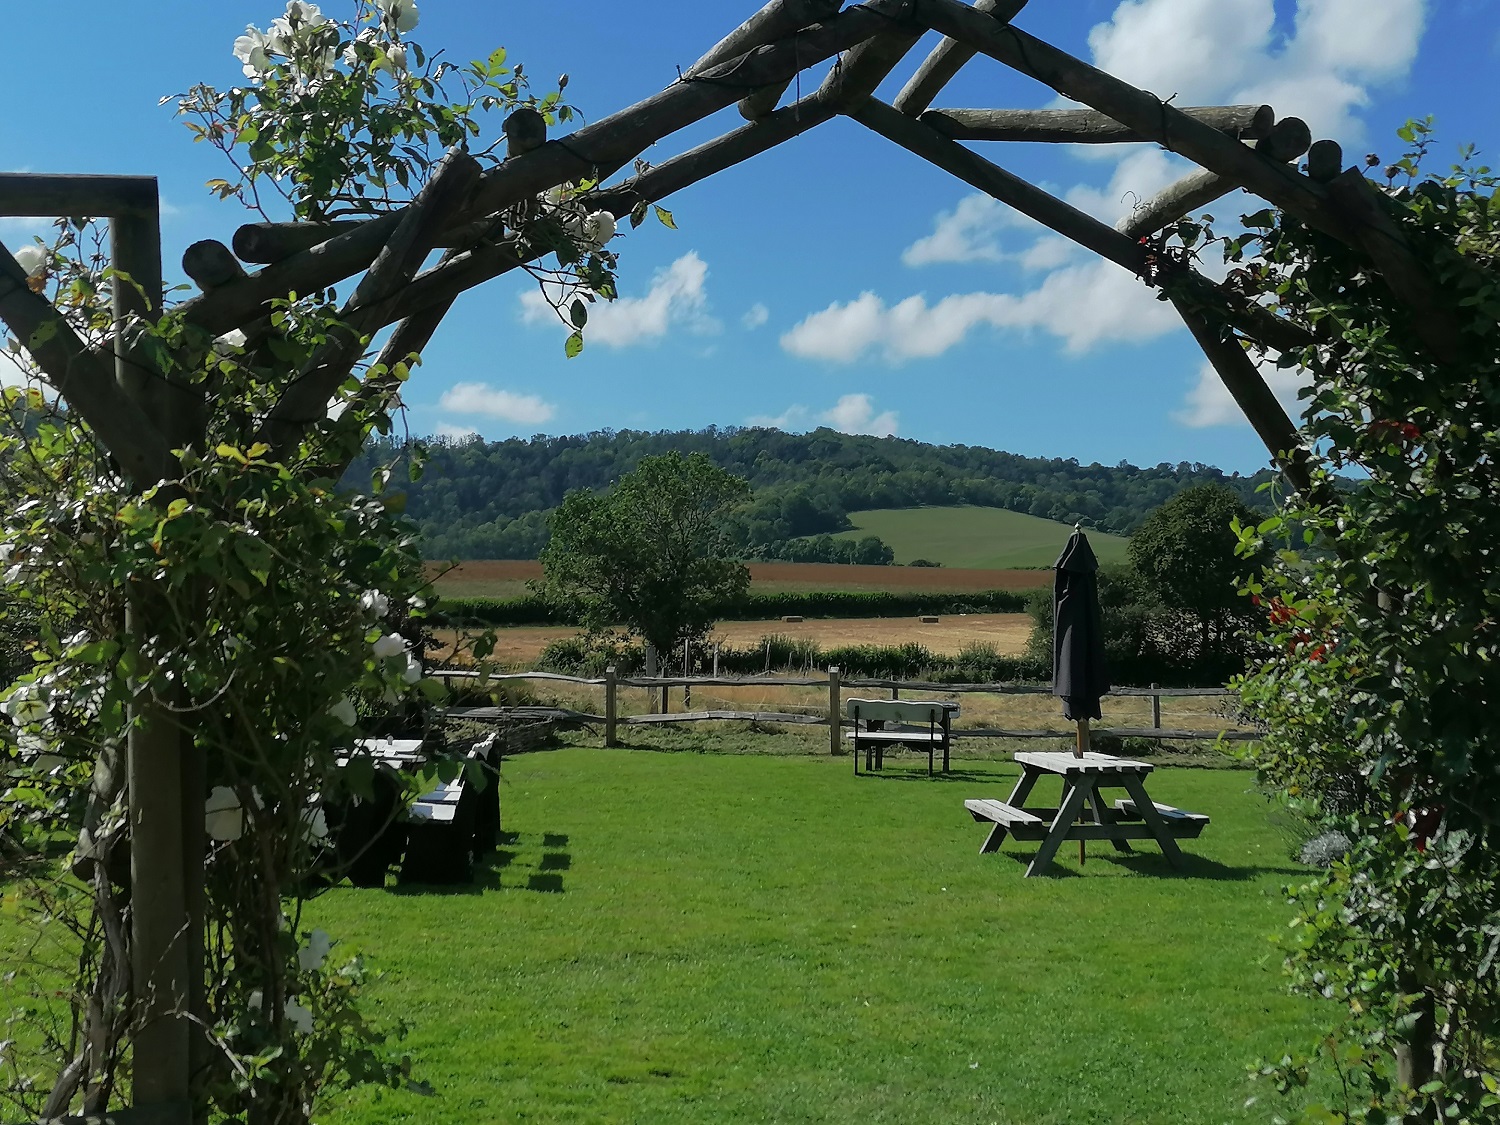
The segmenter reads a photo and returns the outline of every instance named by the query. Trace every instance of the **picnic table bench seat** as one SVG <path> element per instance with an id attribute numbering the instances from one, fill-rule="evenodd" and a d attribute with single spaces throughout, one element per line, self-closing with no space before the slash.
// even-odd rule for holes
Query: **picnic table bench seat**
<path id="1" fill-rule="evenodd" d="M 908 745 L 920 750 L 926 748 L 930 775 L 934 774 L 934 753 L 940 748 L 943 753 L 943 771 L 950 769 L 951 721 L 959 706 L 942 701 L 851 699 L 846 701 L 846 714 L 853 722 L 853 728 L 844 735 L 852 743 L 855 775 L 859 774 L 859 759 L 862 748 L 866 755 L 866 771 L 883 769 L 884 750 L 887 745 Z"/>
<path id="2" fill-rule="evenodd" d="M 1180 838 L 1189 839 L 1198 838 L 1206 826 L 1210 824 L 1211 818 L 1206 814 L 1190 812 L 1173 806 L 1153 801 L 1156 812 L 1163 820 L 1173 835 Z M 1115 800 L 1114 807 L 1122 818 L 1135 819 L 1142 819 L 1134 799 Z"/>

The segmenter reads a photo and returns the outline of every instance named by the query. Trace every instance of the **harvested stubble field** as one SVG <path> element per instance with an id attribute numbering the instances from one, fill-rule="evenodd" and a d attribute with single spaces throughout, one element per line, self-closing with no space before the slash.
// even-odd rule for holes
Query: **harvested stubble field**
<path id="1" fill-rule="evenodd" d="M 765 593 L 826 591 L 959 593 L 984 590 L 1022 590 L 1046 587 L 1052 580 L 1051 570 L 988 570 L 770 562 L 750 564 L 752 591 Z M 430 563 L 426 565 L 439 593 L 453 597 L 515 598 L 527 594 L 526 582 L 541 578 L 541 564 L 532 560 L 474 560 L 450 567 L 445 563 Z"/>
<path id="2" fill-rule="evenodd" d="M 712 638 L 731 648 L 743 649 L 758 646 L 764 637 L 775 634 L 814 641 L 825 648 L 846 645 L 898 645 L 918 642 L 937 655 L 956 655 L 964 646 L 979 643 L 994 645 L 1001 654 L 1014 655 L 1025 650 L 1032 622 L 1027 614 L 973 614 L 942 617 L 937 624 L 924 624 L 914 618 L 818 619 L 799 622 L 767 621 L 724 621 L 717 625 Z M 552 641 L 580 634 L 580 628 L 564 626 L 518 626 L 496 629 L 497 645 L 494 658 L 501 664 L 515 668 L 533 668 L 544 647 Z M 461 631 L 442 628 L 433 632 L 445 646 L 435 656 L 448 660 Z"/>

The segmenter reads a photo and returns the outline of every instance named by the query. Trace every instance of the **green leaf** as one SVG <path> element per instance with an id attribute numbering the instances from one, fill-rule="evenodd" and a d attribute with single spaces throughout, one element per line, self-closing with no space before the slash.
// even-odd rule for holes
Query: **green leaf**
<path id="1" fill-rule="evenodd" d="M 678 229 L 675 223 L 672 213 L 657 205 L 653 205 L 654 211 L 657 218 L 664 226 L 674 230 Z"/>
<path id="2" fill-rule="evenodd" d="M 570 318 L 574 327 L 580 330 L 586 326 L 588 318 L 588 311 L 586 303 L 580 299 L 575 299 L 570 306 Z"/>
<path id="3" fill-rule="evenodd" d="M 568 338 L 565 344 L 565 353 L 568 359 L 576 358 L 583 351 L 584 345 L 584 339 L 581 333 L 575 331 Z"/>

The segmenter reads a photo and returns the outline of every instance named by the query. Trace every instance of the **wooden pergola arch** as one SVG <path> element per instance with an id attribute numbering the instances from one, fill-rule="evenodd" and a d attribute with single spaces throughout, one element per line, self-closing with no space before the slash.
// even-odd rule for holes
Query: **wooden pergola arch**
<path id="1" fill-rule="evenodd" d="M 254 340 L 274 299 L 323 289 L 362 274 L 341 315 L 362 339 L 395 324 L 377 360 L 390 365 L 425 347 L 460 293 L 524 265 L 529 250 L 504 223 L 510 210 L 560 184 L 597 179 L 584 205 L 623 216 L 843 115 L 1154 285 L 1158 268 L 1144 239 L 1229 191 L 1242 188 L 1358 251 L 1406 308 L 1433 357 L 1450 362 L 1457 338 L 1425 267 L 1380 206 L 1377 192 L 1358 168 L 1343 169 L 1339 146 L 1265 106 L 1179 108 L 1105 73 L 1012 25 L 1027 0 L 870 0 L 845 8 L 842 0 L 771 0 L 660 93 L 551 142 L 537 114 L 522 111 L 508 122 L 509 157 L 487 171 L 462 150 L 448 153 L 411 204 L 375 218 L 323 223 L 259 223 L 239 228 L 231 249 L 213 241 L 190 246 L 182 265 L 203 291 L 179 307 L 189 321 L 216 336 L 240 328 Z M 128 322 L 162 303 L 157 186 L 154 178 L 0 175 L 0 216 L 91 215 L 110 219 L 113 265 L 130 274 L 140 291 L 118 286 L 115 335 L 108 354 L 85 344 L 0 245 L 0 317 L 24 344 L 43 375 L 139 488 L 178 475 L 171 450 L 201 443 L 207 409 L 201 393 L 130 352 Z M 174 726 L 153 719 L 151 701 L 141 700 L 128 745 L 134 893 L 132 940 L 135 987 L 134 1087 L 137 1104 L 156 1120 L 186 1122 L 191 1085 L 190 1020 L 202 958 L 192 935 L 203 880 L 202 776 Z M 1294 490 L 1308 488 L 1307 456 L 1295 428 L 1243 346 L 1293 354 L 1315 341 L 1304 329 L 1191 270 L 1175 274 L 1170 299 Z M 1141 205 L 1115 229 L 1007 171 L 963 141 L 1100 143 L 1150 142 L 1192 160 L 1200 169 Z M 289 384 L 263 422 L 261 437 L 278 453 L 294 448 L 362 357 L 357 343 L 332 345 Z M 1089 109 L 1045 110 L 931 108 L 948 82 L 977 54 L 998 61 Z M 666 137 L 737 102 L 744 126 L 611 185 L 605 181 Z M 944 36 L 889 104 L 872 94 L 930 30 Z M 776 108 L 800 72 L 837 58 L 816 92 Z M 387 396 L 393 385 L 368 379 L 362 394 Z M 434 248 L 445 250 L 437 264 L 421 269 Z"/>

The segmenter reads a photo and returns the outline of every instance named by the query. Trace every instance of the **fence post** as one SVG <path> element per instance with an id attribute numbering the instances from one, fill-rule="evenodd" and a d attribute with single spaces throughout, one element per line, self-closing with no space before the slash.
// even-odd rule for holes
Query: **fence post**
<path id="1" fill-rule="evenodd" d="M 715 642 L 713 646 L 713 674 L 714 678 L 718 678 L 720 674 L 720 642 Z"/>
<path id="2" fill-rule="evenodd" d="M 841 747 L 841 700 L 840 669 L 836 665 L 828 670 L 829 684 L 829 736 L 830 754 L 834 756 L 839 754 Z"/>
<path id="3" fill-rule="evenodd" d="M 1153 729 L 1161 729 L 1161 698 L 1158 693 L 1159 685 L 1153 682 L 1150 686 L 1153 692 L 1152 699 Z"/>
<path id="4" fill-rule="evenodd" d="M 891 688 L 891 696 L 892 700 L 899 700 L 900 696 L 900 688 L 894 685 Z"/>
<path id="5" fill-rule="evenodd" d="M 617 747 L 617 667 L 611 664 L 605 670 L 605 718 L 604 747 L 609 748 Z"/>
<path id="6" fill-rule="evenodd" d="M 655 679 L 658 675 L 658 655 L 653 645 L 647 644 L 645 655 L 645 675 L 648 680 Z M 658 713 L 656 685 L 651 685 L 647 687 L 648 697 L 648 712 Z"/>
<path id="7" fill-rule="evenodd" d="M 684 678 L 691 677 L 690 658 L 690 642 L 685 641 L 683 647 L 683 660 Z M 683 709 L 685 713 L 691 711 L 691 684 L 683 684 Z"/>

